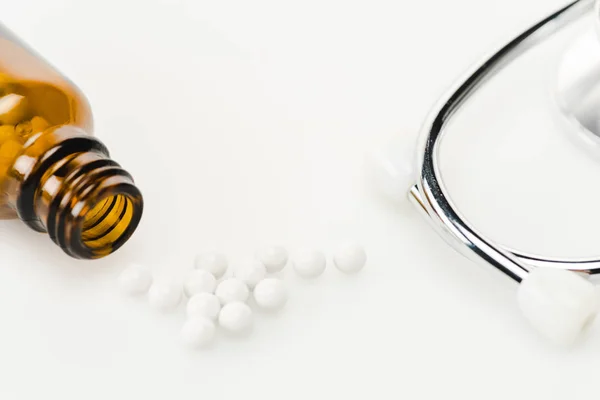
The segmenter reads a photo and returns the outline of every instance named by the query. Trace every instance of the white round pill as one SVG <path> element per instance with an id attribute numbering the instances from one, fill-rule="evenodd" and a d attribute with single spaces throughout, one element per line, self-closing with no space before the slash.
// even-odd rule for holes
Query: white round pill
<path id="1" fill-rule="evenodd" d="M 221 310 L 219 314 L 219 325 L 229 332 L 238 333 L 249 330 L 253 321 L 253 314 L 251 308 L 243 302 L 236 301 L 225 305 Z"/>
<path id="2" fill-rule="evenodd" d="M 339 270 L 345 273 L 354 273 L 359 271 L 366 265 L 367 257 L 364 247 L 358 244 L 348 244 L 339 248 L 334 257 L 334 264 Z"/>
<path id="3" fill-rule="evenodd" d="M 216 329 L 215 325 L 209 318 L 195 317 L 187 320 L 183 325 L 180 333 L 183 344 L 191 348 L 197 348 L 204 347 L 211 343 L 214 340 Z"/>
<path id="4" fill-rule="evenodd" d="M 234 270 L 234 277 L 242 281 L 251 289 L 255 287 L 257 283 L 265 277 L 267 272 L 265 265 L 261 261 L 254 259 L 249 259 L 238 264 Z"/>
<path id="5" fill-rule="evenodd" d="M 230 303 L 235 301 L 244 302 L 248 299 L 249 295 L 249 291 L 248 287 L 245 283 L 240 280 L 236 278 L 229 278 L 222 281 L 218 284 L 216 289 L 215 294 L 223 305 Z"/>
<path id="6" fill-rule="evenodd" d="M 203 317 L 213 319 L 213 320 L 217 318 L 221 308 L 221 304 L 218 298 L 214 294 L 206 293 L 199 293 L 190 298 L 187 304 L 186 311 L 188 318 L 197 317 Z"/>
<path id="7" fill-rule="evenodd" d="M 118 285 L 121 291 L 129 295 L 140 295 L 146 293 L 149 289 L 152 283 L 152 276 L 150 271 L 147 267 L 137 264 L 131 264 L 121 272 L 118 278 Z"/>
<path id="8" fill-rule="evenodd" d="M 155 282 L 150 288 L 148 294 L 148 300 L 151 307 L 161 311 L 169 311 L 174 309 L 180 304 L 182 297 L 182 286 L 171 282 Z"/>
<path id="9" fill-rule="evenodd" d="M 326 267 L 326 260 L 325 256 L 321 251 L 315 250 L 304 250 L 295 254 L 292 260 L 292 264 L 296 272 L 301 276 L 307 278 L 313 278 L 322 274 Z"/>
<path id="10" fill-rule="evenodd" d="M 209 272 L 205 270 L 195 270 L 189 273 L 184 282 L 184 291 L 187 296 L 191 297 L 196 294 L 201 293 L 213 293 L 216 287 L 217 283 L 216 278 Z"/>
<path id="11" fill-rule="evenodd" d="M 256 256 L 265 266 L 268 273 L 273 273 L 280 272 L 284 268 L 287 263 L 288 259 L 288 252 L 284 247 L 280 246 L 267 246 L 262 248 L 257 251 Z"/>
<path id="12" fill-rule="evenodd" d="M 287 292 L 282 280 L 275 278 L 266 278 L 258 283 L 255 288 L 253 294 L 256 303 L 259 307 L 270 310 L 276 310 L 282 308 L 287 300 Z"/>
<path id="13" fill-rule="evenodd" d="M 195 269 L 205 270 L 211 273 L 216 279 L 220 279 L 225 273 L 228 267 L 227 257 L 220 253 L 212 252 L 210 253 L 202 253 L 196 256 L 195 263 Z"/>

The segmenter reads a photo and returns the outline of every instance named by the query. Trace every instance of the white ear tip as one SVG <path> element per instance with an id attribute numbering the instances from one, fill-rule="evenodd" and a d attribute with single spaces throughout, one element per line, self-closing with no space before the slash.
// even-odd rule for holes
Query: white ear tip
<path id="1" fill-rule="evenodd" d="M 414 165 L 414 146 L 404 143 L 400 144 L 396 143 L 392 143 L 388 147 L 378 149 L 367 154 L 366 159 L 367 177 L 380 193 L 394 201 L 401 201 L 407 198 L 407 194 L 411 187 L 415 183 L 416 175 Z"/>
<path id="2" fill-rule="evenodd" d="M 583 331 L 590 326 L 595 317 L 598 310 L 598 296 L 595 286 L 586 279 L 573 272 L 551 268 L 536 268 L 521 282 L 518 292 L 518 302 L 523 315 L 528 319 L 532 326 L 548 339 L 558 344 L 567 345 L 574 343 Z"/>

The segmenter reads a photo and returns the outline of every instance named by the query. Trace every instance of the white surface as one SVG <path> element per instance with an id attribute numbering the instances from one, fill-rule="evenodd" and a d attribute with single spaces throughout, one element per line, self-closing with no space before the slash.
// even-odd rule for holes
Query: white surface
<path id="1" fill-rule="evenodd" d="M 556 269 L 545 269 L 539 268 L 530 273 L 519 287 L 518 292 L 519 307 L 532 326 L 539 331 L 541 335 L 559 345 L 571 345 L 577 341 L 584 332 L 594 321 L 598 308 L 598 295 L 596 287 L 587 280 L 572 272 Z"/>
<path id="2" fill-rule="evenodd" d="M 0 313 L 3 323 L 0 344 L 0 398 L 13 400 L 58 397 L 65 400 L 148 399 L 200 396 L 226 400 L 260 393 L 261 399 L 508 399 L 588 399 L 597 397 L 597 382 L 587 378 L 600 368 L 600 329 L 595 324 L 586 343 L 568 352 L 548 345 L 522 320 L 513 289 L 454 253 L 411 209 L 396 208 L 372 198 L 361 179 L 363 154 L 399 134 L 415 136 L 426 112 L 455 77 L 480 56 L 563 1 L 551 0 L 462 0 L 290 1 L 120 0 L 23 0 L 2 2 L 2 20 L 76 82 L 88 96 L 95 112 L 97 133 L 138 182 L 146 198 L 145 217 L 131 242 L 113 256 L 91 264 L 67 259 L 52 242 L 16 221 L 0 224 Z M 537 100 L 547 93 L 553 63 L 540 56 L 529 63 L 543 71 L 497 85 L 489 98 L 474 103 L 463 124 L 456 123 L 443 156 L 444 175 L 454 200 L 471 220 L 494 237 L 522 249 L 546 253 L 591 254 L 598 251 L 598 184 L 584 191 L 584 183 L 599 181 L 599 162 L 578 151 L 552 124 L 550 106 Z M 218 340 L 210 351 L 185 352 L 177 341 L 185 312 L 157 316 L 142 299 L 125 299 L 115 292 L 115 278 L 131 260 L 149 265 L 159 278 L 186 276 L 196 252 L 218 250 L 232 257 L 251 256 L 259 244 L 279 242 L 291 251 L 306 246 L 331 250 L 345 240 L 362 242 L 369 251 L 369 267 L 358 276 L 343 276 L 332 268 L 316 281 L 295 280 L 291 268 L 283 272 L 292 294 L 284 312 L 274 318 L 257 313 L 253 335 L 243 340 Z M 571 206 L 575 192 L 579 206 Z"/>

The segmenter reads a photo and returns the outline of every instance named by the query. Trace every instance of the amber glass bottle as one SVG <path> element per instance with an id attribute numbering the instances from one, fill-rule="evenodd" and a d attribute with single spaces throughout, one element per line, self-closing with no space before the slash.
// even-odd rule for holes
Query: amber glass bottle
<path id="1" fill-rule="evenodd" d="M 44 232 L 70 256 L 86 259 L 99 258 L 115 251 L 129 238 L 139 223 L 143 207 L 142 197 L 131 176 L 109 157 L 108 150 L 99 140 L 91 136 L 93 129 L 92 115 L 87 101 L 79 89 L 20 41 L 0 24 L 0 218 L 19 218 L 36 231 Z"/>

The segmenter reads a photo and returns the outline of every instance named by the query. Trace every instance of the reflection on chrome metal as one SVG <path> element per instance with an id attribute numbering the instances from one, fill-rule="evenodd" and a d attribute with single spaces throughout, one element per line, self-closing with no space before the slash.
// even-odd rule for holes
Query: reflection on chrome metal
<path id="1" fill-rule="evenodd" d="M 578 19 L 589 12 L 594 4 L 594 0 L 576 0 L 559 10 L 528 29 L 488 58 L 470 73 L 435 107 L 423 126 L 418 163 L 419 180 L 409 193 L 411 199 L 432 223 L 439 234 L 455 248 L 469 258 L 486 266 L 490 266 L 516 281 L 521 282 L 532 268 L 543 266 L 562 268 L 600 276 L 600 257 L 591 259 L 559 259 L 523 254 L 488 239 L 474 229 L 459 213 L 449 197 L 440 177 L 438 158 L 440 142 L 447 123 L 473 93 L 490 78 L 503 69 L 503 67 L 532 47 L 548 38 L 568 24 Z M 600 54 L 588 54 L 585 59 L 591 63 L 585 66 L 573 66 L 582 70 L 577 79 L 561 82 L 559 89 L 564 94 L 562 106 L 574 111 L 570 114 L 578 120 L 582 127 L 590 132 L 600 132 L 589 128 L 593 123 L 581 117 L 586 99 L 596 97 L 600 106 L 600 85 L 597 92 L 586 92 L 591 85 L 586 84 L 592 72 L 600 72 Z M 600 0 L 597 0 L 596 12 L 599 8 Z M 600 22 L 600 14 L 596 13 L 597 18 Z M 599 147 L 600 135 L 597 136 Z"/>
<path id="2" fill-rule="evenodd" d="M 600 116 L 598 112 L 600 108 L 600 62 L 600 39 L 594 30 L 589 30 L 571 44 L 562 57 L 561 63 L 558 71 L 555 97 L 561 113 L 568 121 L 570 130 L 578 134 L 578 138 L 583 139 L 586 146 L 590 147 L 598 153 L 600 149 Z"/>

